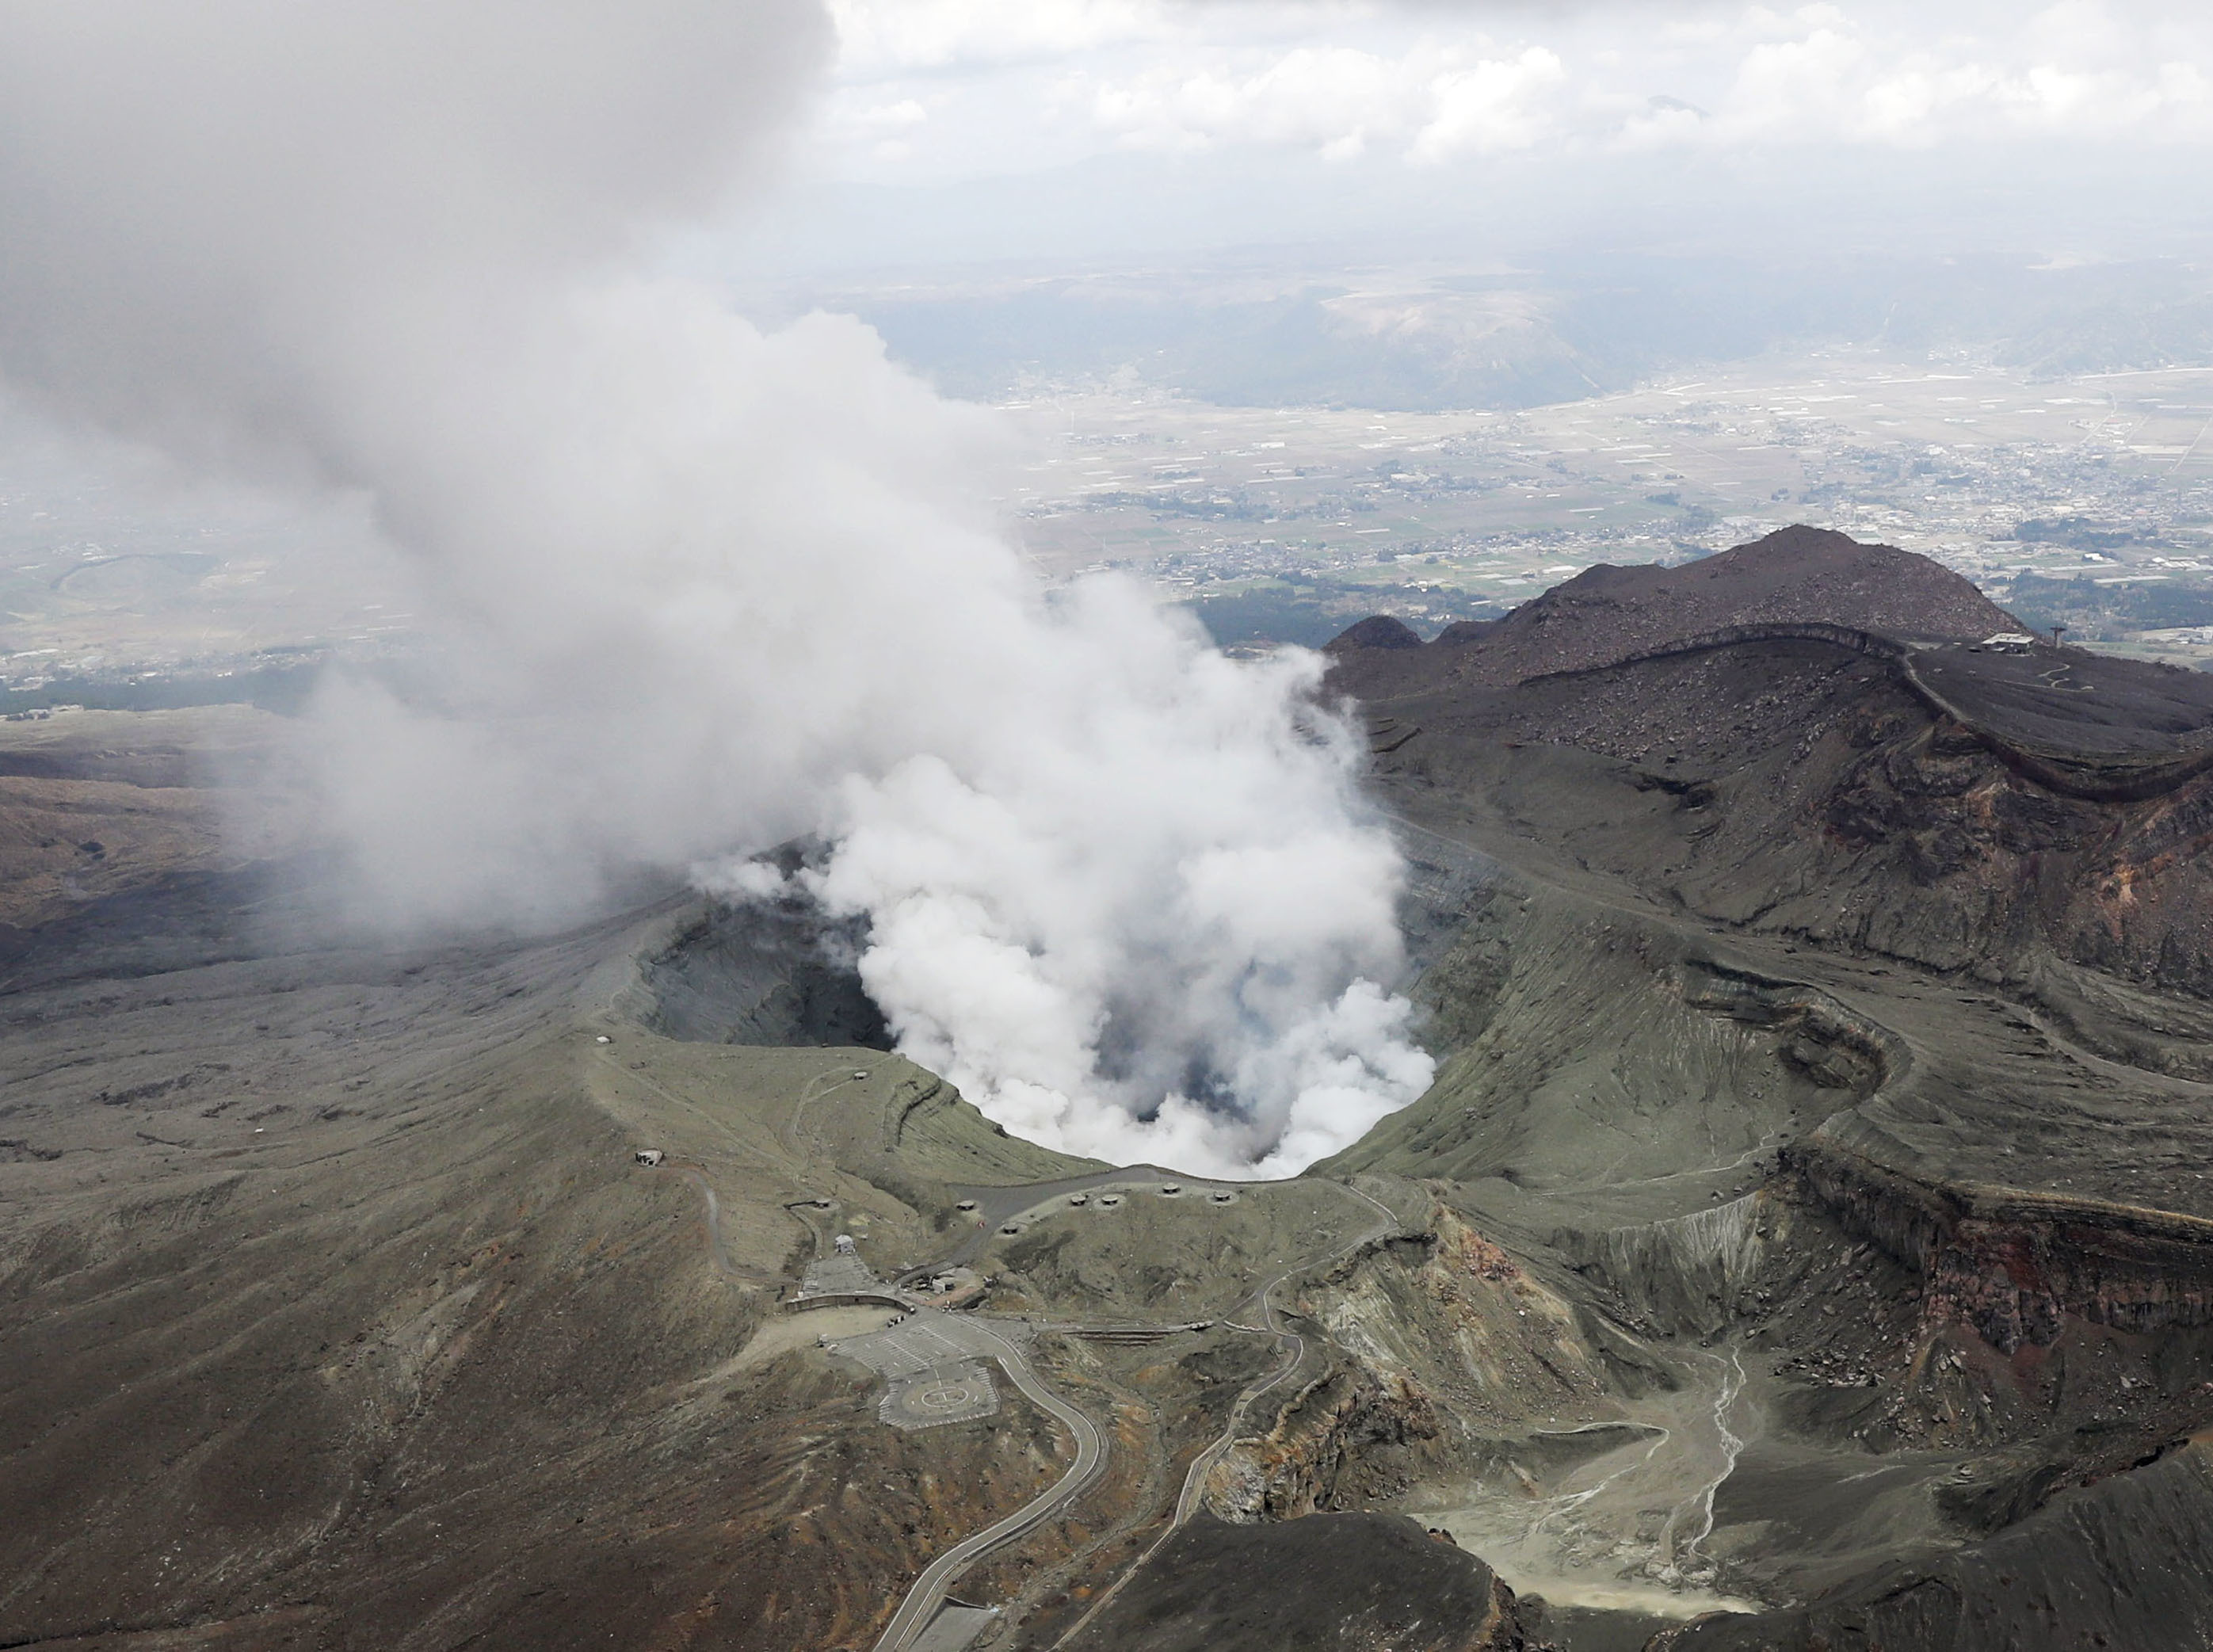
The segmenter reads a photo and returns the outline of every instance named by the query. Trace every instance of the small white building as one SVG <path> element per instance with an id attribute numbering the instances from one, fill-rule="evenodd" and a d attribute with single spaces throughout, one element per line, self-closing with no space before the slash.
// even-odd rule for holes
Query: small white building
<path id="1" fill-rule="evenodd" d="M 2027 634 L 2017 632 L 2001 632 L 1987 637 L 1974 646 L 1976 650 L 2019 654 L 2028 652 L 2036 639 Z"/>
<path id="2" fill-rule="evenodd" d="M 837 1254 L 843 1256 L 853 1256 L 857 1254 L 857 1247 L 855 1239 L 850 1234 L 840 1234 L 836 1236 L 833 1242 Z"/>
<path id="3" fill-rule="evenodd" d="M 666 1155 L 663 1150 L 657 1149 L 641 1149 L 635 1152 L 635 1161 L 640 1166 L 649 1167 L 656 1167 L 662 1163 Z"/>

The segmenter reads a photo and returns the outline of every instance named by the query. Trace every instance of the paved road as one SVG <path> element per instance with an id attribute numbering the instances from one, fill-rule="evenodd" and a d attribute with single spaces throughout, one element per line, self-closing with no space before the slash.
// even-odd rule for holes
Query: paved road
<path id="1" fill-rule="evenodd" d="M 1134 1191 L 1172 1183 L 1182 1186 L 1189 1196 L 1222 1190 L 1240 1193 L 1254 1183 L 1208 1180 L 1149 1164 L 1105 1168 L 1054 1181 L 1010 1185 L 948 1185 L 955 1198 L 974 1200 L 979 1208 L 969 1219 L 969 1229 L 958 1247 L 944 1257 L 911 1272 L 972 1263 L 1002 1224 L 1039 1206 L 1052 1204 L 1075 1192 L 1125 1187 Z"/>
<path id="2" fill-rule="evenodd" d="M 917 1315 L 945 1324 L 948 1336 L 997 1361 L 1016 1388 L 1069 1429 L 1076 1444 L 1076 1460 L 1061 1478 L 1029 1504 L 944 1551 L 921 1573 L 877 1643 L 876 1652 L 904 1652 L 935 1616 L 953 1580 L 984 1555 L 1056 1516 L 1087 1489 L 1106 1460 L 1106 1436 L 1089 1417 L 1052 1393 L 1033 1373 L 1018 1346 L 973 1317 L 954 1318 L 924 1308 Z"/>
<path id="3" fill-rule="evenodd" d="M 1088 1417 L 1051 1392 L 1036 1375 L 1019 1347 L 974 1315 L 953 1316 L 923 1308 L 916 1314 L 952 1329 L 952 1338 L 997 1362 L 1027 1398 L 1067 1428 L 1076 1444 L 1076 1459 L 1060 1479 L 1027 1505 L 944 1551 L 920 1574 L 877 1643 L 876 1652 L 907 1652 L 944 1602 L 948 1586 L 978 1558 L 1058 1515 L 1088 1488 L 1106 1464 L 1106 1436 Z M 1376 1210 L 1383 1222 L 1317 1263 L 1295 1263 L 1264 1284 L 1247 1301 L 1258 1301 L 1265 1329 L 1288 1344 L 1286 1362 L 1265 1381 L 1241 1394 L 1224 1435 L 1192 1466 L 1169 1533 L 1186 1521 L 1205 1469 L 1231 1444 L 1247 1407 L 1291 1375 L 1303 1357 L 1304 1340 L 1276 1324 L 1271 1293 L 1301 1269 L 1321 1265 L 1397 1228 L 1397 1219 L 1380 1203 L 1343 1183 L 1332 1183 Z M 1217 1184 L 1146 1166 L 1113 1168 L 1061 1182 L 1010 1188 L 961 1190 L 1021 1203 L 1007 1209 L 1009 1215 L 1045 1198 L 1110 1182 L 1173 1180 L 1195 1191 L 1216 1186 L 1241 1188 L 1245 1184 Z M 853 1068 L 844 1066 L 820 1072 L 804 1085 L 782 1133 L 788 1146 L 796 1149 L 808 1104 L 841 1083 L 852 1082 Z M 721 1125 L 696 1105 L 600 1050 L 600 1059 L 622 1077 L 641 1082 L 669 1101 Z M 709 1233 L 719 1263 L 729 1265 L 719 1229 L 717 1200 L 704 1176 L 690 1175 L 706 1200 Z M 970 1250 L 998 1224 L 985 1211 L 985 1225 L 969 1244 Z"/>
<path id="4" fill-rule="evenodd" d="M 1318 1261 L 1294 1263 L 1264 1284 L 1251 1300 L 1260 1308 L 1261 1331 L 1277 1337 L 1287 1353 L 1283 1364 L 1265 1380 L 1239 1395 L 1222 1435 L 1192 1464 L 1169 1530 L 1170 1533 L 1195 1514 L 1207 1472 L 1232 1447 L 1248 1407 L 1289 1378 L 1302 1363 L 1306 1345 L 1301 1335 L 1283 1329 L 1276 1320 L 1271 1292 L 1292 1275 L 1323 1267 L 1360 1247 L 1382 1238 L 1399 1227 L 1397 1217 L 1378 1201 L 1345 1182 L 1331 1183 L 1375 1210 L 1381 1222 Z"/>
<path id="5" fill-rule="evenodd" d="M 1359 1247 L 1383 1238 L 1399 1228 L 1399 1218 L 1380 1202 L 1346 1182 L 1330 1181 L 1331 1185 L 1366 1204 L 1378 1213 L 1381 1222 L 1323 1258 L 1294 1263 L 1265 1283 L 1247 1302 L 1256 1302 L 1260 1310 L 1260 1327 L 1236 1326 L 1234 1319 L 1223 1321 L 1239 1328 L 1276 1336 L 1285 1350 L 1285 1358 L 1274 1372 L 1239 1394 L 1222 1434 L 1192 1461 L 1172 1519 L 1159 1538 L 1128 1567 L 1055 1645 L 1064 1648 L 1095 1618 L 1128 1580 L 1196 1513 L 1207 1473 L 1235 1442 L 1250 1405 L 1286 1381 L 1302 1364 L 1306 1346 L 1302 1336 L 1283 1329 L 1276 1320 L 1271 1292 L 1291 1276 L 1326 1266 Z"/>

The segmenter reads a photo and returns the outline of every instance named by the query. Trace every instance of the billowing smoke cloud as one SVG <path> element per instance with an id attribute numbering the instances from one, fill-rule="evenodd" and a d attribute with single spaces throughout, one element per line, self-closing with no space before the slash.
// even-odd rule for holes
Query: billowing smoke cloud
<path id="1" fill-rule="evenodd" d="M 455 674 L 435 707 L 358 680 L 329 684 L 317 720 L 334 830 L 349 849 L 359 914 L 391 923 L 551 922 L 587 909 L 625 867 L 689 868 L 710 888 L 759 887 L 748 853 L 803 831 L 836 845 L 809 881 L 817 899 L 868 921 L 863 976 L 911 1052 L 1026 1134 L 1113 1156 L 1156 1156 L 1196 1169 L 1292 1170 L 1346 1142 L 1427 1084 L 1430 1063 L 1406 1041 L 1406 1005 L 1376 987 L 1397 967 L 1395 854 L 1356 799 L 1350 735 L 1317 700 L 1312 657 L 1235 666 L 1131 590 L 1104 582 L 1049 607 L 991 525 L 986 498 L 1008 438 L 986 414 L 945 403 L 888 363 L 865 327 L 825 315 L 765 335 L 696 287 L 650 277 L 654 235 L 710 207 L 771 156 L 827 46 L 824 19 L 797 0 L 290 3 L 286 0 L 0 3 L 0 369 L 51 405 L 209 466 L 368 496 L 389 535 L 417 552 L 448 625 Z"/>

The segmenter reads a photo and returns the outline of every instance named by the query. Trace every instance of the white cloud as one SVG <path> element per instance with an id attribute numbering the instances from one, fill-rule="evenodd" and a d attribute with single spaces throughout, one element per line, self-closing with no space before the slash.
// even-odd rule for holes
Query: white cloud
<path id="1" fill-rule="evenodd" d="M 1756 44 L 1743 56 L 1726 109 L 1727 125 L 1739 131 L 1830 130 L 1846 115 L 1850 101 L 1847 88 L 1865 59 L 1865 49 L 1858 41 L 1824 26 L 1799 39 Z"/>
<path id="2" fill-rule="evenodd" d="M 1564 67 L 1556 55 L 1543 47 L 1531 47 L 1512 60 L 1484 60 L 1468 69 L 1442 73 L 1430 85 L 1431 114 L 1409 149 L 1409 158 L 1420 162 L 1442 162 L 1461 155 L 1529 146 L 1541 133 L 1545 97 L 1566 79 Z"/>
<path id="3" fill-rule="evenodd" d="M 838 29 L 842 72 L 853 78 L 869 78 L 900 71 L 1058 58 L 1131 41 L 1171 40 L 1183 30 L 1162 0 L 829 0 L 828 7 Z"/>
<path id="4" fill-rule="evenodd" d="M 906 97 L 894 100 L 841 106 L 833 112 L 832 119 L 852 143 L 869 146 L 878 159 L 891 161 L 905 160 L 911 152 L 912 131 L 929 120 L 929 110 L 918 98 Z"/>
<path id="5" fill-rule="evenodd" d="M 2056 137 L 2116 144 L 2195 143 L 2213 136 L 2213 10 L 2069 0 L 2027 14 L 2004 0 L 1873 0 L 1795 7 L 1597 5 L 1508 9 L 1355 3 L 1270 6 L 1121 0 L 832 0 L 842 44 L 840 79 L 873 103 L 918 97 L 932 110 L 931 131 L 911 135 L 911 164 L 941 174 L 1073 160 L 1090 145 L 1197 155 L 1255 148 L 1303 150 L 1327 162 L 1376 155 L 1443 165 L 1521 149 L 1600 152 L 1619 147 L 1844 144 L 1875 152 Z M 866 154 L 872 137 L 856 145 L 841 119 L 847 154 Z"/>
<path id="6" fill-rule="evenodd" d="M 1425 1086 L 1431 1062 L 1408 1040 L 1395 907 L 1400 859 L 1357 789 L 1367 747 L 1350 721 L 1315 702 L 1322 661 L 1302 650 L 1241 666 L 1136 586 L 1101 581 L 1051 601 L 992 521 L 1015 433 L 900 371 L 859 321 L 818 314 L 763 332 L 704 287 L 633 266 L 639 248 L 758 172 L 827 42 L 808 4 L 490 0 L 468 7 L 271 7 L 255 0 L 83 7 L 51 0 L 0 13 L 0 363 L 26 394 L 214 470 L 237 465 L 363 497 L 420 572 L 421 625 L 444 641 L 434 693 L 402 695 L 374 677 L 328 676 L 298 735 L 314 756 L 334 881 L 362 922 L 395 928 L 574 922 L 643 867 L 687 869 L 728 894 L 774 893 L 748 855 L 802 832 L 832 845 L 812 884 L 836 910 L 869 917 L 860 968 L 906 1050 L 956 1079 L 994 1116 L 1055 1139 L 1218 1171 L 1298 1169 Z M 881 130 L 927 131 L 899 94 L 877 100 Z"/>
<path id="7" fill-rule="evenodd" d="M 2161 144 L 2200 141 L 2212 133 L 2213 21 L 2151 22 L 2093 3 L 2072 3 L 2051 8 L 2021 25 L 2000 17 L 1977 29 L 1976 7 L 1954 6 L 1917 15 L 1893 7 L 1810 8 L 1786 15 L 1755 9 L 1731 33 L 1711 34 L 1698 44 L 1705 70 L 1726 75 L 1709 113 L 1661 98 L 1622 119 L 1619 136 L 1631 147 L 1840 144 L 1873 149 L 1990 144 L 2038 138 Z"/>
<path id="8" fill-rule="evenodd" d="M 1330 161 L 1357 157 L 1375 147 L 1388 147 L 1414 162 L 1430 163 L 1533 144 L 1549 127 L 1551 95 L 1566 77 L 1560 58 L 1543 47 L 1530 47 L 1509 58 L 1480 57 L 1466 47 L 1422 46 L 1393 58 L 1347 46 L 1297 47 L 1247 73 L 1159 67 L 1124 83 L 1100 87 L 1093 107 L 1099 125 L 1132 147 L 1182 149 L 1253 143 L 1309 148 Z"/>
<path id="9" fill-rule="evenodd" d="M 1937 68 L 1917 62 L 1903 66 L 1866 89 L 1862 101 L 1865 128 L 1870 135 L 1905 143 L 1929 133 L 1962 107 L 1986 101 L 1999 90 L 2003 79 L 1994 71 L 1978 64 Z"/>

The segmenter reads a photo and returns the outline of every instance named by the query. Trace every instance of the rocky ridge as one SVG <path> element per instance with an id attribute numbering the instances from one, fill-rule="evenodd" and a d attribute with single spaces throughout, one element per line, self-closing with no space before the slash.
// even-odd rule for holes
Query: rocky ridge
<path id="1" fill-rule="evenodd" d="M 1684 1341 L 1732 1350 L 1713 1411 L 1725 1458 L 1689 1560 L 1673 1522 L 1645 1571 L 1672 1589 L 1695 1574 L 1741 1594 L 1735 1611 L 1667 1634 L 1667 1645 L 1817 1647 L 1857 1632 L 1902 1647 L 2027 1644 L 1995 1554 L 2042 1553 L 2075 1581 L 2036 1606 L 2064 1643 L 2188 1645 L 2187 1631 L 2114 1641 L 2130 1613 L 2066 1604 L 2120 1585 L 2085 1533 L 2203 1495 L 2173 1454 L 2213 1417 L 2207 1307 L 2213 1197 L 2200 1167 L 2213 1148 L 2209 881 L 2198 869 L 2213 694 L 2189 678 L 2041 644 L 2024 657 L 1960 646 L 2012 622 L 1944 571 L 1900 553 L 1796 529 L 1685 570 L 1596 570 L 1504 620 L 1414 649 L 1337 649 L 1332 679 L 1369 717 L 1380 790 L 1424 855 L 1490 856 L 1491 886 L 1419 985 L 1447 1058 L 1432 1093 L 1334 1161 L 1334 1170 L 1421 1178 L 1520 1266 L 1671 1367 L 1675 1384 L 1710 1382 Z M 1625 1459 L 1607 1496 L 1563 1516 L 1582 1566 L 1640 1551 L 1632 1519 L 1600 1512 L 1642 1470 Z M 1820 1507 L 1793 1501 L 1839 1447 L 1890 1467 L 1901 1490 L 1856 1513 L 1847 1473 Z M 2185 1531 L 2153 1524 L 2133 1536 L 2198 1589 L 2176 1625 L 2203 1610 L 2204 1569 Z M 1746 1519 L 1797 1535 L 1790 1564 L 1727 1533 Z M 1819 1587 L 1837 1606 L 1746 1614 L 1741 1605 Z M 1952 1452 L 1950 1478 L 1912 1466 Z M 2131 762 L 2151 783 L 2107 783 Z"/>

